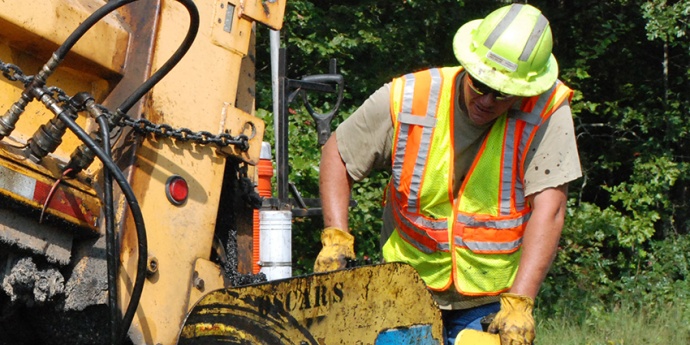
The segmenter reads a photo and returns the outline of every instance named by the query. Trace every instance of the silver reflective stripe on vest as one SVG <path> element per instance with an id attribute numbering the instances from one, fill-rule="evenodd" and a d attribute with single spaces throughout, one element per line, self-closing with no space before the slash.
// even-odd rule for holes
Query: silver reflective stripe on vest
<path id="1" fill-rule="evenodd" d="M 514 219 L 480 221 L 471 216 L 462 215 L 458 215 L 457 221 L 468 227 L 480 227 L 508 231 L 527 223 L 532 213 L 528 213 Z M 509 251 L 517 249 L 522 243 L 522 237 L 514 241 L 508 242 L 495 242 L 483 241 L 479 242 L 475 241 L 464 241 L 461 236 L 453 236 L 453 241 L 456 246 L 463 246 L 468 248 L 473 251 Z"/>
<path id="2" fill-rule="evenodd" d="M 407 113 L 400 113 L 398 116 L 398 120 L 401 124 L 412 125 L 416 125 L 433 128 L 436 124 L 436 118 L 432 117 L 425 117 L 417 116 Z"/>
<path id="3" fill-rule="evenodd" d="M 538 99 L 532 111 L 528 113 L 526 112 L 516 111 L 513 116 L 518 119 L 526 122 L 533 125 L 540 125 L 542 122 L 541 114 L 546 107 L 547 103 L 550 99 L 557 86 L 559 85 L 560 81 L 556 81 L 549 90 L 541 94 Z"/>
<path id="4" fill-rule="evenodd" d="M 418 212 L 420 188 L 425 166 L 429 156 L 429 150 L 431 146 L 431 138 L 434 128 L 432 127 L 423 127 L 418 154 L 416 160 L 412 177 L 410 184 L 410 190 L 408 200 L 408 212 Z M 439 100 L 442 80 L 439 69 L 430 69 L 431 79 L 431 84 L 429 90 L 428 104 L 426 112 L 425 118 L 435 118 L 436 111 Z"/>
<path id="5" fill-rule="evenodd" d="M 515 159 L 515 146 L 514 148 L 516 125 L 517 121 L 513 118 L 507 118 L 506 133 L 504 140 L 504 145 L 503 149 L 504 155 L 502 159 L 502 169 L 501 190 L 499 204 L 499 215 L 507 215 L 511 214 L 511 196 L 515 179 L 512 178 L 516 163 Z"/>
<path id="6" fill-rule="evenodd" d="M 455 237 L 455 246 L 463 246 L 468 248 L 473 251 L 510 251 L 516 249 L 520 246 L 522 242 L 522 238 L 511 242 L 482 242 L 464 241 L 459 237 Z"/>
<path id="7" fill-rule="evenodd" d="M 503 33 L 510 25 L 522 8 L 524 6 L 521 4 L 514 4 L 510 7 L 508 12 L 502 19 L 487 38 L 484 44 L 487 48 L 491 49 L 494 44 Z"/>
<path id="8" fill-rule="evenodd" d="M 403 215 L 398 208 L 393 207 L 392 209 L 397 213 L 399 217 L 406 225 L 416 227 L 423 227 L 439 231 L 442 230 L 447 230 L 447 219 L 430 219 L 417 215 Z"/>
<path id="9" fill-rule="evenodd" d="M 427 254 L 432 254 L 439 251 L 446 251 L 446 252 L 450 250 L 450 245 L 448 242 L 444 243 L 438 243 L 435 249 L 427 247 L 416 241 L 412 238 L 404 231 L 398 231 L 399 236 L 419 250 Z"/>
<path id="10" fill-rule="evenodd" d="M 526 207 L 525 197 L 525 193 L 523 181 L 524 175 L 524 170 L 523 172 L 523 176 L 518 176 L 515 180 L 515 189 L 516 193 L 515 204 L 516 209 L 521 210 Z M 527 145 L 535 126 L 529 123 L 525 123 L 525 127 L 522 133 L 520 141 L 520 145 L 518 149 L 518 156 L 520 160 L 525 156 L 525 152 L 528 148 Z M 524 168 L 524 162 L 518 162 L 518 164 L 522 163 Z"/>
<path id="11" fill-rule="evenodd" d="M 409 132 L 409 126 L 402 126 L 401 124 L 399 131 L 398 138 L 395 149 L 395 155 L 392 166 L 392 176 L 396 189 L 400 186 L 400 182 L 405 152 L 405 144 L 407 140 Z M 413 75 L 409 74 L 402 77 L 405 78 L 405 83 L 403 91 L 403 100 L 401 106 L 401 113 L 411 114 L 412 108 L 412 102 L 411 100 L 414 94 L 414 86 L 415 80 Z"/>
<path id="12" fill-rule="evenodd" d="M 415 216 L 410 219 L 406 218 L 397 207 L 392 207 L 393 212 L 397 213 L 396 219 L 399 219 L 404 226 L 421 236 L 432 240 L 437 243 L 436 248 L 428 248 L 407 235 L 405 231 L 398 229 L 398 233 L 417 248 L 426 253 L 432 253 L 437 250 L 448 250 L 450 246 L 448 242 L 440 243 L 436 242 L 436 240 L 430 237 L 424 230 L 420 230 L 420 227 L 430 228 L 437 231 L 442 231 L 447 234 L 447 219 L 430 220 L 420 216 Z"/>
<path id="13" fill-rule="evenodd" d="M 457 222 L 461 223 L 469 227 L 479 227 L 490 228 L 499 230 L 510 229 L 520 226 L 528 221 L 532 213 L 527 213 L 518 218 L 503 220 L 490 220 L 482 221 L 478 220 L 474 217 L 460 214 L 456 217 Z"/>

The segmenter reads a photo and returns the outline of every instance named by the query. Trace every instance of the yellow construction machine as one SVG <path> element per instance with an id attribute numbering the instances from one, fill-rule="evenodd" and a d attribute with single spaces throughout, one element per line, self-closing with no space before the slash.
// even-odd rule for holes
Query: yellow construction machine
<path id="1" fill-rule="evenodd" d="M 290 265 L 284 261 L 260 259 L 274 251 L 260 251 L 261 224 L 290 223 L 291 217 L 314 215 L 302 200 L 288 197 L 284 174 L 280 176 L 277 199 L 257 194 L 260 161 L 265 158 L 264 121 L 254 116 L 254 32 L 259 29 L 281 30 L 286 0 L 4 0 L 0 2 L 0 266 L 0 344 L 442 344 L 441 316 L 422 281 L 410 266 L 395 263 L 364 266 L 329 273 L 292 277 L 288 274 L 270 277 L 266 272 Z M 277 90 L 283 99 L 278 103 L 275 152 L 279 172 L 286 167 L 285 99 L 307 90 L 342 93 L 342 79 L 335 72 L 292 81 L 277 71 Z M 334 114 L 313 114 L 323 128 Z"/>

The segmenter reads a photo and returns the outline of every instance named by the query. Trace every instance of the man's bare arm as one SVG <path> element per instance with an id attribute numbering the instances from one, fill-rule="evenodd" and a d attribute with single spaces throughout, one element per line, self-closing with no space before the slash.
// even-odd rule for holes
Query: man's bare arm
<path id="1" fill-rule="evenodd" d="M 556 254 L 564 222 L 567 198 L 567 184 L 554 188 L 549 188 L 543 191 L 536 193 L 528 198 L 533 207 L 533 211 L 524 234 L 522 248 L 522 254 L 516 278 L 509 292 L 535 298 Z"/>
<path id="2" fill-rule="evenodd" d="M 351 189 L 353 184 L 353 180 L 348 173 L 338 150 L 336 134 L 335 131 L 322 148 L 322 154 L 320 164 L 320 181 L 319 179 L 320 193 L 325 227 L 336 227 L 349 232 L 348 227 L 348 211 Z"/>

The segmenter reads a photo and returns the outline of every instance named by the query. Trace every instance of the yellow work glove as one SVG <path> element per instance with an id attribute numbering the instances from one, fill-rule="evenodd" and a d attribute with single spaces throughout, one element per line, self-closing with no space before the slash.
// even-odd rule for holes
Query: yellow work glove
<path id="1" fill-rule="evenodd" d="M 509 293 L 502 293 L 500 297 L 501 308 L 489 326 L 487 331 L 490 333 L 499 334 L 501 341 L 501 345 L 531 345 L 535 337 L 535 324 L 532 312 L 533 311 L 534 302 L 532 298 L 521 295 Z"/>
<path id="2" fill-rule="evenodd" d="M 472 329 L 463 329 L 458 334 L 455 339 L 454 345 L 501 345 L 500 339 L 498 335 Z"/>
<path id="3" fill-rule="evenodd" d="M 321 240 L 323 247 L 316 259 L 314 267 L 314 272 L 325 272 L 339 269 L 346 268 L 347 264 L 347 259 L 355 259 L 354 248 L 354 237 L 345 231 L 335 227 L 329 227 L 324 229 L 321 235 Z"/>

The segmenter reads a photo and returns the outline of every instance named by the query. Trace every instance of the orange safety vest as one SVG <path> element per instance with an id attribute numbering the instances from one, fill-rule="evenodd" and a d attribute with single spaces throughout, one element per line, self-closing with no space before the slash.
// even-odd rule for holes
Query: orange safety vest
<path id="1" fill-rule="evenodd" d="M 563 102 L 572 98 L 572 92 L 558 80 L 549 91 L 541 95 L 523 99 L 519 112 L 501 115 L 491 127 L 457 195 L 453 197 L 452 186 L 454 148 L 452 100 L 456 99 L 455 81 L 462 67 L 450 67 L 420 71 L 394 79 L 391 85 L 391 115 L 395 130 L 392 157 L 392 175 L 388 190 L 396 228 L 383 247 L 385 261 L 404 261 L 414 266 L 432 290 L 447 290 L 454 282 L 457 290 L 466 295 L 495 295 L 510 288 L 517 272 L 523 233 L 532 211 L 525 198 L 523 182 L 524 160 L 531 142 L 537 130 Z"/>

